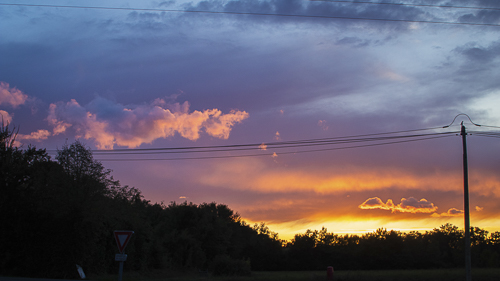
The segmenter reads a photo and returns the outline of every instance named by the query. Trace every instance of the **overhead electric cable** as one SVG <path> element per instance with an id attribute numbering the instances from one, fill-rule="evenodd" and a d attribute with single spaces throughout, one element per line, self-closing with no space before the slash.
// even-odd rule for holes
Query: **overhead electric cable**
<path id="1" fill-rule="evenodd" d="M 192 157 L 170 158 L 129 158 L 99 159 L 96 160 L 100 161 L 120 161 L 124 162 L 133 161 L 164 161 L 187 160 L 197 160 L 212 159 L 233 158 L 252 157 L 273 156 L 273 154 L 267 153 L 261 153 L 257 154 L 230 155 L 218 156 L 214 156 Z M 442 138 L 452 136 L 449 134 L 447 135 L 435 136 L 415 139 L 389 142 L 361 145 L 340 147 L 320 149 L 291 151 L 285 152 L 280 152 L 278 155 L 296 154 L 301 153 L 306 153 L 328 151 L 349 149 L 358 148 L 378 146 L 385 145 L 419 141 L 426 140 Z"/>
<path id="2" fill-rule="evenodd" d="M 500 24 L 481 23 L 461 22 L 438 21 L 416 20 L 394 19 L 377 18 L 357 17 L 336 16 L 316 15 L 283 14 L 258 13 L 252 12 L 242 12 L 220 11 L 187 10 L 171 9 L 136 8 L 114 7 L 92 6 L 79 6 L 57 5 L 35 4 L 27 4 L 17 3 L 13 4 L 9 3 L 0 3 L 0 6 L 15 6 L 34 7 L 57 8 L 89 9 L 114 10 L 140 11 L 159 12 L 170 12 L 193 13 L 220 14 L 245 15 L 260 16 L 294 17 L 303 18 L 337 19 L 348 20 L 382 21 L 395 22 L 417 23 L 436 24 L 459 25 L 484 26 L 489 26 L 500 27 Z"/>
<path id="3" fill-rule="evenodd" d="M 307 1 L 314 2 L 324 2 L 341 3 L 358 4 L 362 4 L 385 5 L 402 6 L 419 7 L 426 7 L 439 8 L 462 9 L 468 9 L 489 10 L 500 10 L 500 8 L 488 7 L 482 7 L 462 6 L 444 5 L 422 4 L 400 3 L 381 2 L 359 1 L 354 1 L 334 0 L 309 0 Z"/>
<path id="4" fill-rule="evenodd" d="M 500 132 L 496 132 L 478 131 L 468 131 L 468 133 L 474 136 L 491 137 L 496 138 L 500 138 Z"/>
<path id="5" fill-rule="evenodd" d="M 286 142 L 266 144 L 266 149 L 280 149 L 302 147 L 319 146 L 332 145 L 347 144 L 363 142 L 385 141 L 395 139 L 403 139 L 434 136 L 454 134 L 458 132 L 446 132 L 442 133 L 425 134 L 396 136 L 391 136 L 372 138 L 361 138 L 339 139 L 315 141 L 293 142 Z M 193 150 L 175 150 L 172 147 L 170 150 L 160 149 L 153 151 L 149 149 L 146 151 L 140 151 L 136 150 L 126 151 L 123 150 L 117 151 L 106 150 L 105 152 L 97 150 L 93 152 L 96 155 L 136 155 L 159 154 L 169 154 L 192 153 L 203 153 L 224 152 L 237 151 L 260 150 L 265 150 L 261 146 L 253 145 L 242 145 L 211 149 L 214 147 L 199 147 Z M 200 149 L 205 148 L 207 149 Z"/>
<path id="6" fill-rule="evenodd" d="M 304 139 L 300 140 L 275 142 L 263 143 L 233 144 L 229 145 L 207 146 L 198 146 L 176 147 L 152 148 L 142 148 L 120 149 L 115 149 L 93 150 L 93 153 L 109 152 L 132 151 L 146 151 L 169 150 L 181 150 L 204 149 L 233 148 L 234 147 L 255 147 L 264 144 L 268 146 L 271 145 L 276 145 L 289 144 L 311 142 L 317 141 L 336 140 L 348 139 L 364 137 L 407 133 L 411 132 L 424 131 L 432 130 L 443 129 L 442 125 L 441 127 L 435 127 L 418 129 L 395 131 L 387 132 L 356 135 L 345 136 L 329 138 Z M 453 131 L 447 133 L 459 133 L 459 131 Z"/>

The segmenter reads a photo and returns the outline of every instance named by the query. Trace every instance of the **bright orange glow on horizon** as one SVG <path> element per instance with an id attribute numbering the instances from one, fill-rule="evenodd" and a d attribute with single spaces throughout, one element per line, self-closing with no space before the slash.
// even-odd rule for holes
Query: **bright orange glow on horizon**
<path id="1" fill-rule="evenodd" d="M 306 219 L 281 223 L 266 223 L 270 230 L 279 234 L 279 238 L 288 241 L 292 240 L 296 234 L 304 234 L 308 229 L 313 230 L 320 230 L 324 227 L 331 233 L 342 235 L 362 235 L 373 232 L 380 228 L 384 228 L 388 230 L 393 230 L 407 233 L 413 231 L 424 233 L 440 227 L 442 225 L 449 223 L 459 227 L 459 229 L 463 229 L 464 221 L 463 216 L 443 219 L 437 218 L 429 218 L 414 220 L 403 220 L 393 221 L 386 219 L 367 219 L 356 217 L 345 217 L 325 219 L 311 220 Z M 499 219 L 483 220 L 474 220 L 473 216 L 471 226 L 483 228 L 490 233 L 500 231 Z M 261 222 L 244 220 L 251 225 Z"/>

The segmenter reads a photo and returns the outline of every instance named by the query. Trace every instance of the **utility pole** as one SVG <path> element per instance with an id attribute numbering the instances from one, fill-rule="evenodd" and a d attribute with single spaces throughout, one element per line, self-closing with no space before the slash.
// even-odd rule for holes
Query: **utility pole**
<path id="1" fill-rule="evenodd" d="M 466 277 L 466 281 L 471 281 L 471 252 L 470 233 L 469 200 L 468 177 L 468 165 L 467 154 L 466 135 L 467 135 L 465 127 L 462 120 L 461 127 L 461 132 L 463 148 L 463 165 L 464 187 L 464 211 L 465 239 L 465 261 Z"/>

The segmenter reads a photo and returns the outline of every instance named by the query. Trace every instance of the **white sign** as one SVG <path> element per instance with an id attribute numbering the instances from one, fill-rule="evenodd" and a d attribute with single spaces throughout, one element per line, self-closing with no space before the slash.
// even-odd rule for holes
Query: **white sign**
<path id="1" fill-rule="evenodd" d="M 115 240 L 116 240 L 118 248 L 120 253 L 124 253 L 123 252 L 129 241 L 131 237 L 134 232 L 132 231 L 114 231 Z"/>
<path id="2" fill-rule="evenodd" d="M 122 262 L 126 261 L 127 257 L 127 254 L 116 254 L 115 257 L 115 261 L 119 261 Z"/>

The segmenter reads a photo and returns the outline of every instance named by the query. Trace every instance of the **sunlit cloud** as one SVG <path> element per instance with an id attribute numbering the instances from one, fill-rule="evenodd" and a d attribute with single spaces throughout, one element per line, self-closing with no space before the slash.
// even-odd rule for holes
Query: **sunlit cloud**
<path id="1" fill-rule="evenodd" d="M 48 139 L 48 137 L 52 135 L 51 134 L 48 130 L 39 130 L 37 131 L 32 133 L 28 135 L 22 134 L 18 134 L 16 138 L 16 139 L 21 140 L 30 140 L 39 141 Z"/>
<path id="2" fill-rule="evenodd" d="M 63 133 L 70 127 L 73 125 L 60 120 L 59 121 L 56 115 L 57 104 L 50 104 L 49 109 L 49 115 L 47 118 L 48 123 L 53 127 L 53 134 L 56 135 Z M 77 102 L 74 100 L 72 100 L 66 104 L 66 107 L 72 107 L 78 108 L 79 106 Z"/>
<path id="3" fill-rule="evenodd" d="M 446 213 L 440 213 L 442 214 L 435 213 L 431 215 L 434 217 L 454 217 L 463 216 L 464 212 L 465 211 L 454 208 L 450 208 Z"/>
<path id="4" fill-rule="evenodd" d="M 385 70 L 387 71 L 381 71 L 379 74 L 382 78 L 390 80 L 402 82 L 406 82 L 410 80 L 406 77 L 400 74 L 391 71 Z"/>
<path id="5" fill-rule="evenodd" d="M 475 205 L 475 209 L 478 213 L 479 212 L 484 210 L 484 207 L 476 206 Z"/>
<path id="6" fill-rule="evenodd" d="M 200 133 L 204 131 L 211 136 L 222 139 L 228 138 L 233 126 L 250 116 L 247 112 L 234 110 L 227 114 L 223 114 L 220 110 L 216 109 L 189 112 L 189 103 L 177 104 L 170 105 L 156 99 L 152 104 L 127 107 L 102 98 L 97 98 L 84 108 L 74 99 L 66 103 L 50 104 L 50 112 L 47 120 L 52 127 L 54 134 L 61 134 L 73 127 L 78 137 L 95 140 L 98 148 L 103 149 L 111 149 L 116 145 L 134 148 L 144 143 L 152 143 L 155 139 L 173 137 L 176 133 L 185 138 L 194 141 L 200 138 Z"/>
<path id="7" fill-rule="evenodd" d="M 304 169 L 289 168 L 285 169 L 271 169 L 265 159 L 247 159 L 226 160 L 215 163 L 204 173 L 199 174 L 199 180 L 201 184 L 239 190 L 250 190 L 267 193 L 272 192 L 289 192 L 296 191 L 307 192 L 311 191 L 316 193 L 329 194 L 347 191 L 351 192 L 373 190 L 383 190 L 387 188 L 454 191 L 462 184 L 460 175 L 453 173 L 441 173 L 429 175 L 417 175 L 403 169 L 392 169 L 372 167 L 368 169 L 359 168 L 352 166 L 341 168 L 334 168 L 332 173 L 332 167 Z M 281 155 L 277 151 L 274 157 Z M 478 184 L 478 192 L 481 185 Z"/>
<path id="8" fill-rule="evenodd" d="M 14 87 L 10 87 L 9 83 L 4 82 L 0 82 L 0 105 L 6 105 L 15 108 L 21 105 L 25 104 L 29 97 L 20 90 Z M 0 110 L 0 119 L 7 124 L 12 122 L 13 116 L 12 114 L 4 110 Z"/>
<path id="9" fill-rule="evenodd" d="M 329 127 L 328 126 L 326 120 L 319 120 L 318 122 L 318 126 L 322 128 L 325 131 L 327 131 Z"/>
<path id="10" fill-rule="evenodd" d="M 214 109 L 212 110 L 206 110 L 205 113 L 209 112 L 208 113 L 204 122 L 205 131 L 210 135 L 222 139 L 228 139 L 231 130 L 233 125 L 240 122 L 245 119 L 250 115 L 246 111 L 241 111 L 231 110 L 229 114 L 222 114 L 221 110 Z"/>
<path id="11" fill-rule="evenodd" d="M 17 134 L 14 142 L 13 145 L 17 147 L 20 147 L 28 141 L 35 141 L 39 142 L 47 139 L 53 134 L 46 130 L 39 130 L 35 132 L 33 132 L 30 134 Z"/>
<path id="12" fill-rule="evenodd" d="M 391 212 L 414 213 L 431 213 L 435 212 L 438 208 L 437 206 L 425 199 L 418 200 L 413 197 L 407 198 L 409 199 L 403 198 L 401 200 L 401 204 L 395 205 L 391 199 L 388 199 L 386 203 L 385 203 L 378 197 L 368 199 L 360 205 L 358 207 L 365 210 L 374 209 L 390 210 Z"/>
<path id="13" fill-rule="evenodd" d="M 16 107 L 23 104 L 28 100 L 28 96 L 25 94 L 20 90 L 14 87 L 10 87 L 9 83 L 4 82 L 0 82 L 0 105 L 5 104 L 9 105 L 15 108 Z"/>
<path id="14" fill-rule="evenodd" d="M 0 119 L 5 123 L 10 123 L 12 120 L 12 116 L 7 112 L 3 110 L 0 110 Z"/>
<path id="15" fill-rule="evenodd" d="M 494 124 L 498 124 L 500 121 L 500 114 L 498 110 L 497 110 L 500 106 L 500 91 L 494 91 L 488 94 L 474 98 L 468 106 L 472 110 L 481 114 L 483 119 L 485 119 L 488 124 L 481 124 L 483 125 Z"/>

